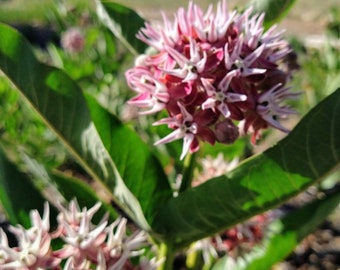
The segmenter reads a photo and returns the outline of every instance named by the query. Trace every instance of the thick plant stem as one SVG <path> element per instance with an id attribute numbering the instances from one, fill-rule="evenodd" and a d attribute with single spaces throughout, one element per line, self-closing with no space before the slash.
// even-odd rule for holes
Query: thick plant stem
<path id="1" fill-rule="evenodd" d="M 165 243 L 163 243 L 161 244 L 159 250 L 159 260 L 164 260 L 164 262 L 156 269 L 159 270 L 173 270 L 173 265 L 175 254 L 172 244 L 163 242 Z"/>
<path id="2" fill-rule="evenodd" d="M 179 191 L 179 193 L 180 193 L 191 187 L 191 185 L 193 177 L 193 173 L 195 168 L 196 162 L 196 157 L 197 153 L 192 153 L 194 154 L 188 154 L 185 159 L 184 162 L 184 169 L 182 181 Z"/>

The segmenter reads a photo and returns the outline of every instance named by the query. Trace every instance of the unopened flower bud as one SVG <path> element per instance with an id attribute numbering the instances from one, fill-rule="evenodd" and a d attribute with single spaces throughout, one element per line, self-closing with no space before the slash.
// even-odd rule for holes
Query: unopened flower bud
<path id="1" fill-rule="evenodd" d="M 219 141 L 221 143 L 228 144 L 232 143 L 237 139 L 239 135 L 239 131 L 237 126 L 229 119 L 225 119 L 224 121 L 220 122 L 215 125 L 215 134 L 217 141 Z"/>

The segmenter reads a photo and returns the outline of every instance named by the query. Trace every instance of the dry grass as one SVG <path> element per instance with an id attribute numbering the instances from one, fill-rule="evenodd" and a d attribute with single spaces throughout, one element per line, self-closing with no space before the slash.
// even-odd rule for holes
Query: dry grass
<path id="1" fill-rule="evenodd" d="M 287 29 L 288 33 L 305 36 L 322 33 L 329 18 L 329 11 L 331 7 L 335 7 L 340 8 L 340 0 L 323 0 L 321 5 L 319 0 L 297 0 L 296 4 L 293 7 L 288 16 L 281 22 L 282 28 Z M 171 14 L 175 12 L 178 7 L 182 6 L 186 7 L 188 2 L 187 0 L 173 1 L 155 0 L 151 1 L 139 0 L 119 0 L 115 1 L 133 8 L 141 13 L 145 17 L 152 20 L 160 18 L 160 11 L 164 11 Z M 251 1 L 243 0 L 229 0 L 228 3 L 230 8 L 239 7 L 243 7 Z M 205 8 L 211 3 L 216 5 L 219 0 L 196 0 L 194 2 Z"/>
<path id="2" fill-rule="evenodd" d="M 328 14 L 331 7 L 335 7 L 340 8 L 340 0 L 323 0 L 321 4 L 319 0 L 297 0 L 296 4 L 292 9 L 289 15 L 280 25 L 290 33 L 303 36 L 323 33 L 322 32 L 329 18 Z M 93 4 L 93 0 L 29 0 L 29 5 L 27 0 L 0 0 L 0 21 L 21 22 L 30 21 L 28 22 L 45 21 L 49 13 L 55 6 L 57 2 L 63 2 L 69 5 L 83 6 Z M 161 0 L 116 0 L 116 2 L 126 5 L 138 11 L 144 17 L 151 20 L 160 19 L 160 10 L 170 14 L 175 12 L 179 6 L 187 6 L 188 0 L 167 1 Z M 251 1 L 245 0 L 228 0 L 229 7 L 233 8 L 237 6 L 242 8 Z M 219 0 L 193 0 L 205 9 L 211 3 L 215 5 Z"/>

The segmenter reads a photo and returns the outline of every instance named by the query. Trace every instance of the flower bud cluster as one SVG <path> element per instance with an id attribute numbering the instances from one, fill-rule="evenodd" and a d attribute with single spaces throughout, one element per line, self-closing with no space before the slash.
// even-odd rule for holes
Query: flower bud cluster
<path id="1" fill-rule="evenodd" d="M 54 231 L 50 232 L 49 211 L 49 207 L 47 203 L 45 205 L 43 218 L 41 218 L 37 210 L 31 211 L 31 223 L 32 227 L 25 229 L 21 226 L 12 226 L 8 229 L 16 236 L 19 245 L 15 247 L 10 247 L 8 239 L 2 228 L 0 231 L 0 269 L 32 270 L 41 269 L 60 269 L 69 270 L 79 269 L 83 270 L 92 269 L 102 270 L 111 269 L 119 270 L 120 269 L 143 270 L 156 269 L 157 263 L 143 258 L 140 265 L 134 267 L 129 258 L 142 255 L 144 251 L 142 248 L 146 246 L 146 233 L 137 231 L 128 236 L 126 232 L 126 228 L 127 220 L 123 218 L 118 219 L 109 225 L 106 216 L 97 226 L 91 222 L 93 216 L 100 209 L 100 203 L 98 203 L 90 209 L 84 208 L 81 211 L 78 204 L 74 199 L 67 208 L 59 206 L 60 213 L 57 218 L 58 226 Z M 60 249 L 53 250 L 51 243 L 55 238 L 64 243 Z"/>
<path id="2" fill-rule="evenodd" d="M 252 132 L 252 143 L 259 137 L 261 130 L 271 126 L 283 131 L 289 131 L 278 122 L 281 117 L 295 112 L 281 102 L 296 96 L 285 86 L 292 76 L 284 62 L 291 50 L 287 42 L 282 39 L 282 32 L 277 30 L 275 26 L 265 31 L 263 24 L 265 14 L 253 14 L 251 7 L 241 14 L 234 11 L 228 11 L 227 2 L 224 0 L 217 5 L 217 11 L 214 13 L 212 6 L 204 13 L 198 6 L 190 2 L 187 10 L 180 8 L 171 22 L 164 14 L 164 25 L 153 26 L 147 22 L 136 36 L 151 47 L 152 53 L 138 56 L 134 67 L 126 72 L 126 77 L 129 87 L 138 94 L 128 102 L 142 109 L 140 114 L 149 114 L 166 110 L 169 116 L 158 121 L 154 125 L 165 124 L 174 131 L 160 140 L 156 144 L 168 143 L 178 139 L 183 139 L 183 147 L 181 159 L 189 152 L 196 152 L 199 148 L 199 140 L 213 144 L 217 142 L 228 144 L 233 142 L 243 133 Z"/>

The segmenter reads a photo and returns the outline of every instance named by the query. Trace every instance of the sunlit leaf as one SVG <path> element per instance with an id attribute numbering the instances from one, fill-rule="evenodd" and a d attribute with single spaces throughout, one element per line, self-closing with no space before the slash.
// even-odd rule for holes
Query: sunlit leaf
<path id="1" fill-rule="evenodd" d="M 173 239 L 179 244 L 186 244 L 220 231 L 238 223 L 252 216 L 276 206 L 302 191 L 307 187 L 321 179 L 340 164 L 340 127 L 337 122 L 340 117 L 340 88 L 309 112 L 290 134 L 276 145 L 263 153 L 249 159 L 228 174 L 211 180 L 197 187 L 184 192 L 176 198 L 172 199 L 160 213 L 156 220 L 158 229 Z"/>
<path id="2" fill-rule="evenodd" d="M 81 90 L 77 84 L 73 81 L 63 72 L 55 68 L 44 65 L 37 61 L 28 42 L 17 32 L 5 25 L 0 25 L 0 69 L 11 81 L 15 85 L 18 90 L 37 112 L 45 122 L 58 136 L 70 152 L 91 176 L 112 194 L 112 198 L 117 205 L 130 217 L 138 224 L 145 229 L 149 228 L 142 211 L 139 202 L 126 186 L 120 176 L 112 160 L 106 150 L 91 119 L 87 104 Z"/>
<path id="3" fill-rule="evenodd" d="M 256 248 L 250 253 L 238 259 L 232 268 L 229 263 L 228 270 L 256 270 L 271 269 L 272 265 L 282 260 L 291 253 L 299 242 L 309 234 L 315 230 L 340 203 L 340 195 L 339 188 L 337 188 L 337 192 L 331 194 L 322 199 L 318 199 L 298 209 L 297 209 L 278 220 L 273 222 L 270 227 L 271 235 L 263 244 Z M 213 270 L 221 270 L 225 268 L 228 263 L 228 256 L 219 260 L 213 268 Z"/>
<path id="4" fill-rule="evenodd" d="M 103 23 L 124 45 L 128 49 L 135 55 L 138 55 L 138 53 L 143 53 L 147 47 L 147 45 L 136 38 L 136 35 L 139 29 L 144 25 L 144 21 L 135 11 L 117 3 L 105 1 L 96 0 L 97 12 L 100 19 Z"/>
<path id="5" fill-rule="evenodd" d="M 104 144 L 116 166 L 125 183 L 129 188 L 138 198 L 149 222 L 164 203 L 172 197 L 172 192 L 167 178 L 160 163 L 152 153 L 146 144 L 142 142 L 139 136 L 129 128 L 125 126 L 113 115 L 98 104 L 94 98 L 88 96 L 88 102 L 92 117 L 97 129 Z"/>

